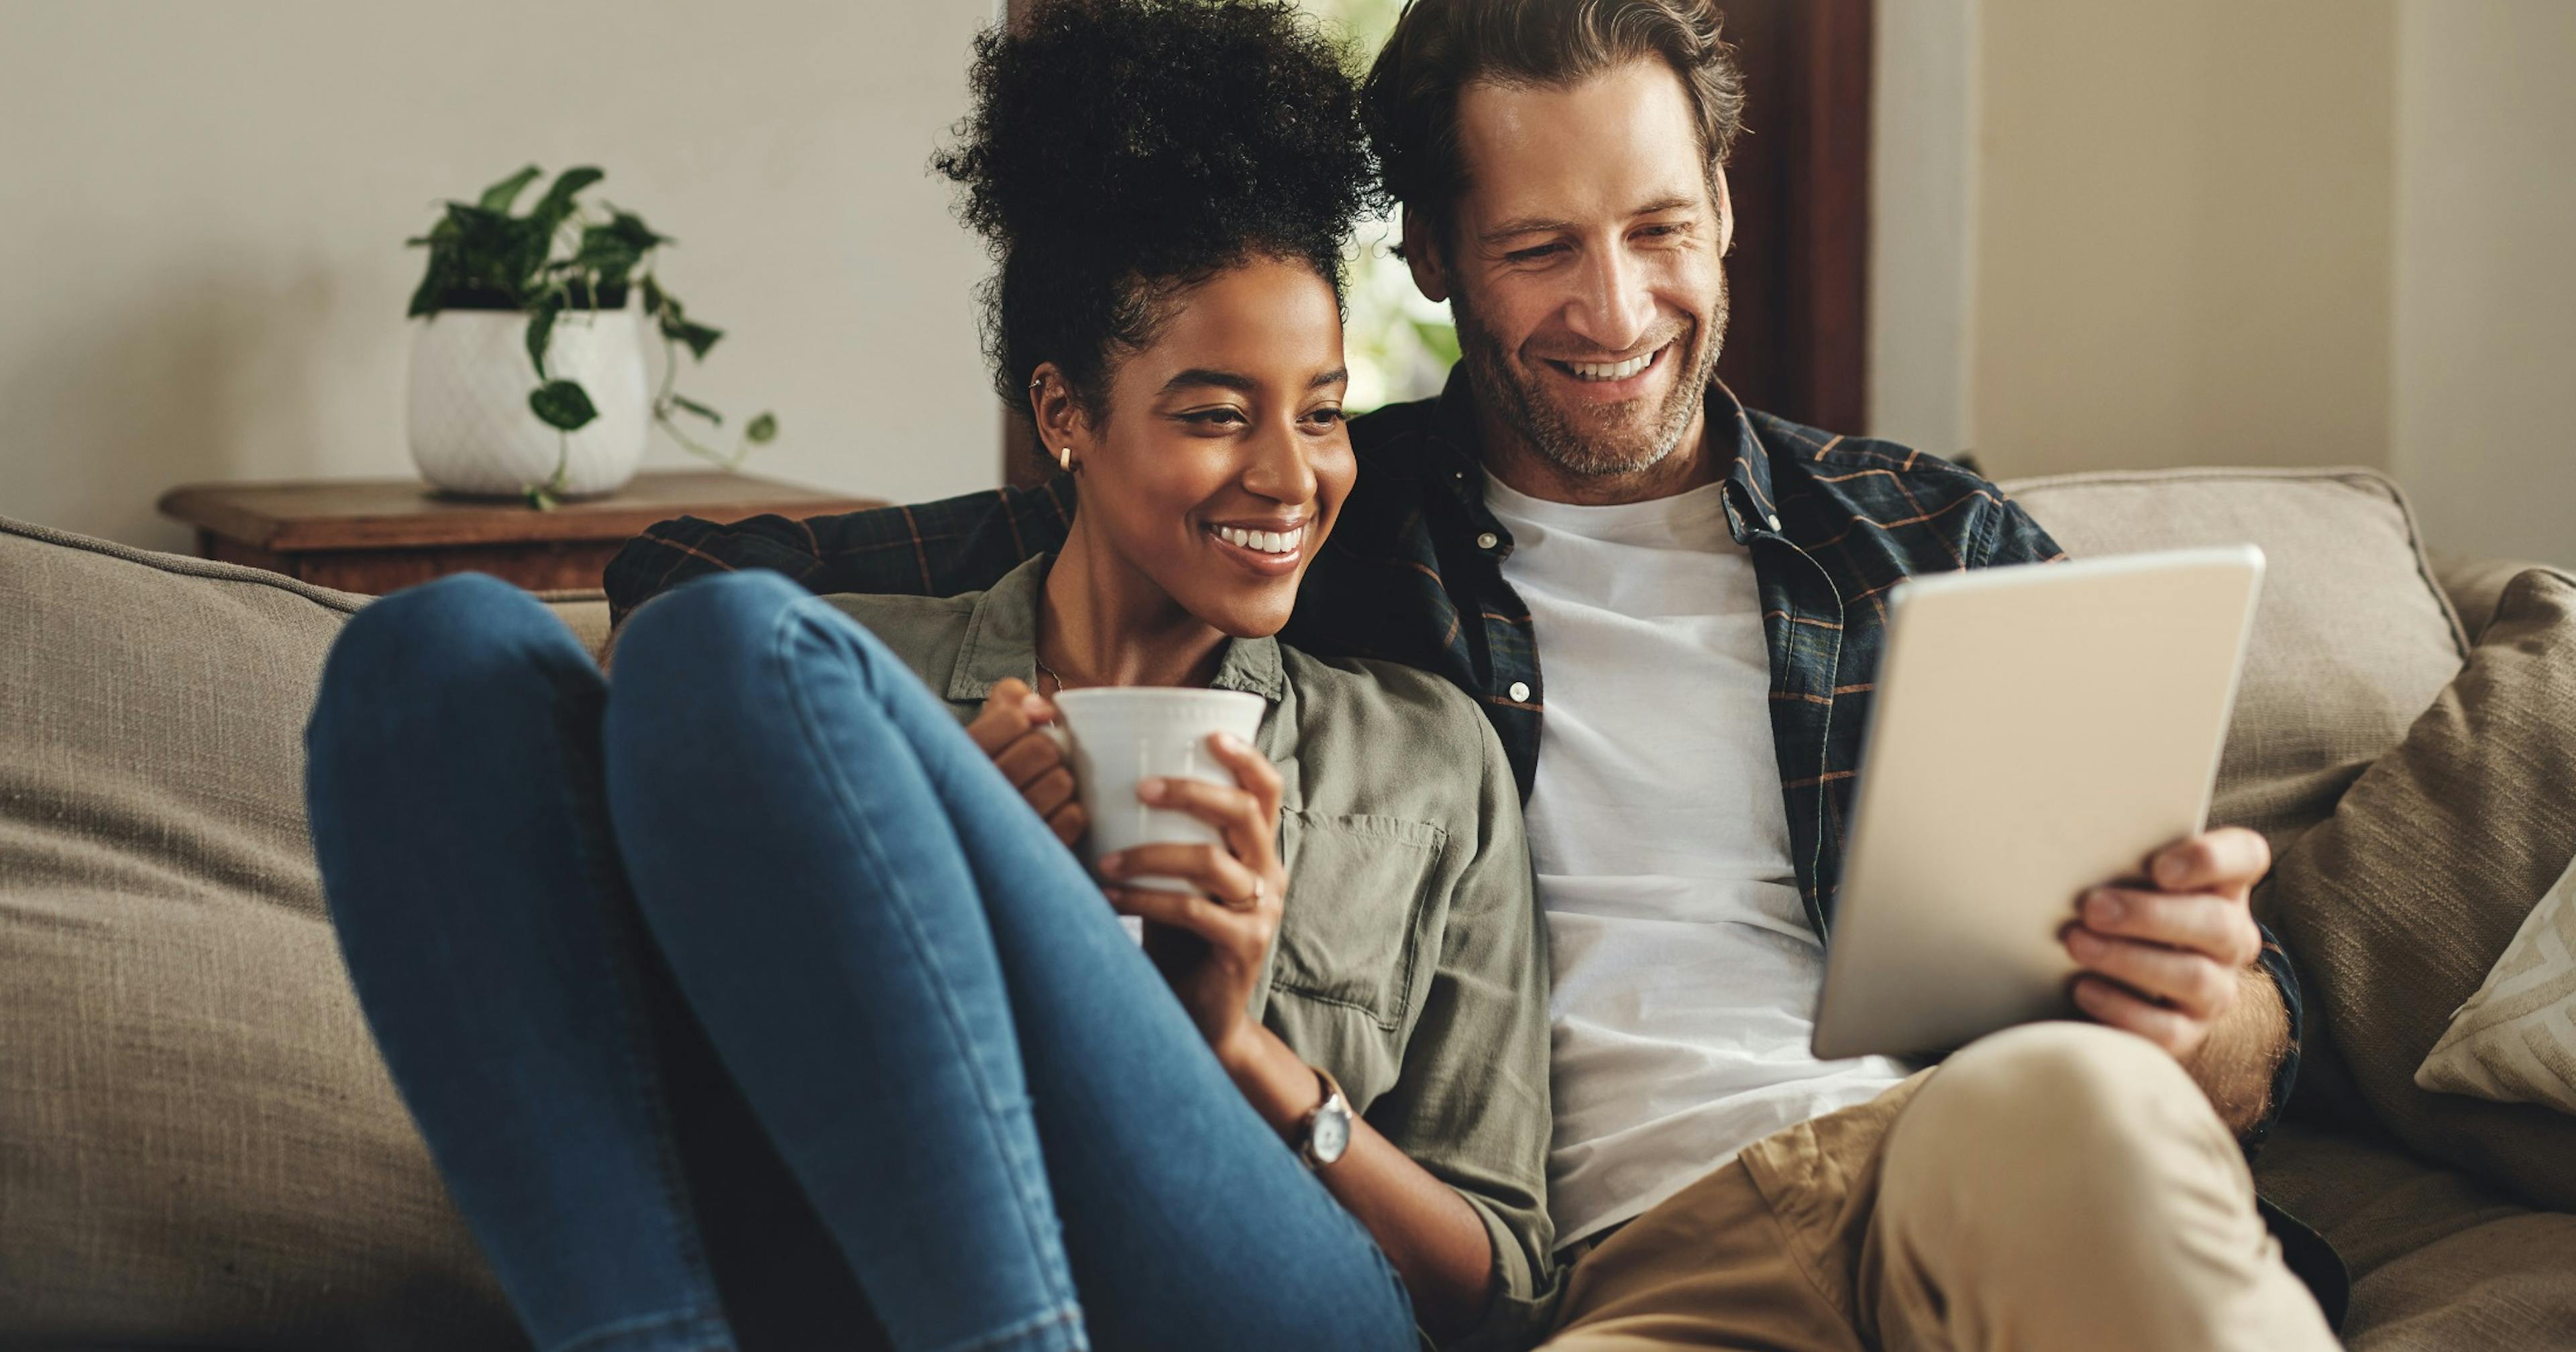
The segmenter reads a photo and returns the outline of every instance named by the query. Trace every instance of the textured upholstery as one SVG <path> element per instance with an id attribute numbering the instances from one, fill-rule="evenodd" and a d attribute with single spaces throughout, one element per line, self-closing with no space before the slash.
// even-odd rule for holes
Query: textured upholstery
<path id="1" fill-rule="evenodd" d="M 2311 1037 L 2331 1041 L 2377 1118 L 2414 1150 L 2478 1173 L 2493 1185 L 2534 1204 L 2576 1210 L 2576 1118 L 2530 1103 L 2502 1103 L 2420 1089 L 2414 1075 L 2459 1008 L 2479 988 L 2536 905 L 2576 857 L 2576 585 L 2550 572 L 2531 572 L 2509 588 L 2465 670 L 2416 721 L 2401 743 L 2359 778 L 2334 814 L 2279 860 L 2271 886 L 2274 926 L 2299 961 L 2312 1013 Z"/>
<path id="2" fill-rule="evenodd" d="M 0 1345 L 183 1342 L 199 1345 L 380 1349 L 513 1346 L 516 1331 L 374 1052 L 326 921 L 301 807 L 302 728 L 327 644 L 363 600 L 233 566 L 155 555 L 0 522 L 0 1070 Z"/>

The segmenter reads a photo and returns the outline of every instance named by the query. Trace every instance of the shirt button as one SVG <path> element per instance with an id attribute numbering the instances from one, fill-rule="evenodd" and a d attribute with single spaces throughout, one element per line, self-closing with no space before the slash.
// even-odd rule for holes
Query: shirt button
<path id="1" fill-rule="evenodd" d="M 1773 531 L 1778 532 L 1782 527 L 1781 520 L 1775 513 L 1765 517 L 1767 526 Z"/>
<path id="2" fill-rule="evenodd" d="M 1491 531 L 1478 535 L 1476 542 L 1478 549 L 1491 550 L 1497 547 L 1499 543 L 1499 536 Z"/>
<path id="3" fill-rule="evenodd" d="M 1529 685 L 1524 682 L 1513 682 L 1509 688 L 1508 693 L 1510 699 L 1516 702 L 1526 702 L 1529 698 L 1531 691 Z"/>

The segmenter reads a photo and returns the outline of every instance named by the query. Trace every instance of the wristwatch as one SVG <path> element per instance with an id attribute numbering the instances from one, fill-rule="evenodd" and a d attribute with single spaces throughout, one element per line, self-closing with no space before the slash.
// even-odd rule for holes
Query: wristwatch
<path id="1" fill-rule="evenodd" d="M 1318 1067 L 1314 1069 L 1325 1094 L 1323 1101 L 1306 1115 L 1301 1124 L 1297 1150 L 1299 1157 L 1312 1171 L 1328 1167 L 1342 1157 L 1351 1139 L 1353 1117 L 1348 1102 L 1338 1084 L 1330 1074 Z"/>

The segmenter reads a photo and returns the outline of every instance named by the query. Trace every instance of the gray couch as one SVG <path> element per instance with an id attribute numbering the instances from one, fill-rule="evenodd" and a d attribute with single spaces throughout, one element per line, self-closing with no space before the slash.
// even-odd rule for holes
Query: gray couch
<path id="1" fill-rule="evenodd" d="M 301 728 L 327 644 L 363 599 L 254 572 L 0 521 L 0 1345 L 377 1349 L 517 1346 L 519 1337 L 373 1052 L 326 923 L 301 809 Z M 2033 481 L 2014 491 L 2075 555 L 2251 539 L 2273 559 L 2215 816 L 2259 827 L 2283 850 L 2332 812 L 2341 793 L 2451 680 L 2511 568 L 2472 563 L 2435 576 L 2394 488 L 2368 472 L 2194 471 Z M 2355 1279 L 2346 1336 L 2354 1349 L 2576 1347 L 2576 1216 L 2524 1206 L 2509 1178 L 2476 1180 L 2405 1152 L 2351 1095 L 2335 1093 L 2333 1049 L 2312 1040 L 2317 1099 L 2260 1157 L 2263 1189 L 2337 1242 Z M 605 635 L 603 602 L 556 597 L 556 612 L 595 646 Z"/>

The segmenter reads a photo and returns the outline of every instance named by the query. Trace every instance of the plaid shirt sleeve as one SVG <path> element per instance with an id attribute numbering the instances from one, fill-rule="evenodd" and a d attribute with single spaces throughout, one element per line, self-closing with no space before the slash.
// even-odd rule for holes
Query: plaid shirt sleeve
<path id="1" fill-rule="evenodd" d="M 2258 923 L 2263 943 L 2258 963 L 2277 987 L 2287 1016 L 2288 1036 L 2282 1060 L 2273 1074 L 2263 1112 L 2243 1140 L 2249 1154 L 2267 1141 L 2295 1085 L 2304 1033 L 2304 1015 L 2300 987 L 2293 964 L 2275 934 Z M 2019 504 L 2006 500 L 1994 523 L 1988 557 L 1990 565 L 2057 561 L 2068 557 Z"/>
<path id="2" fill-rule="evenodd" d="M 772 514 L 724 524 L 687 516 L 658 523 L 627 544 L 606 568 L 604 577 L 613 627 L 650 597 L 701 574 L 759 568 L 780 572 L 820 595 L 840 592 L 945 596 L 986 589 L 1032 554 L 1060 549 L 1071 515 L 1073 488 L 1060 476 L 1034 487 L 991 490 L 918 505 L 890 507 L 798 520 Z"/>

